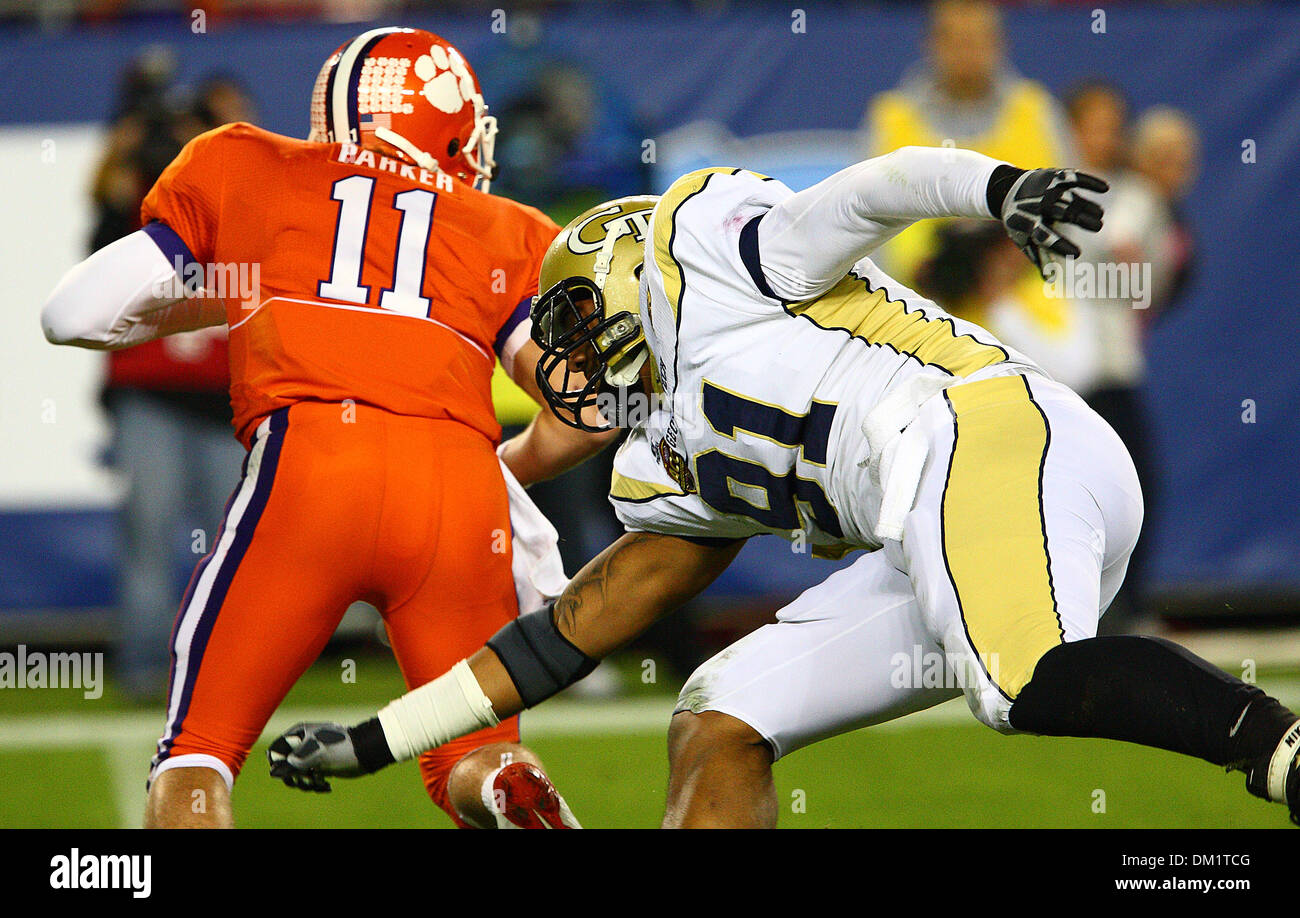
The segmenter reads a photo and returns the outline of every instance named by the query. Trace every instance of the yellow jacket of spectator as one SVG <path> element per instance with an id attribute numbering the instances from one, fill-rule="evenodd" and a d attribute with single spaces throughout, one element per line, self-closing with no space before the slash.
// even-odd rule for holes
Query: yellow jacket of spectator
<path id="1" fill-rule="evenodd" d="M 1067 152 L 1054 99 L 1041 83 L 1012 76 L 1001 82 L 998 89 L 1001 99 L 986 129 L 968 136 L 952 136 L 936 125 L 933 113 L 925 111 L 919 96 L 904 87 L 879 94 L 871 101 L 865 125 L 869 138 L 868 156 L 880 155 L 904 146 L 955 146 L 976 151 L 1027 169 L 1064 164 Z M 937 221 L 924 221 L 905 231 L 882 251 L 881 264 L 906 283 L 913 283 L 919 263 L 934 250 L 934 237 Z"/>

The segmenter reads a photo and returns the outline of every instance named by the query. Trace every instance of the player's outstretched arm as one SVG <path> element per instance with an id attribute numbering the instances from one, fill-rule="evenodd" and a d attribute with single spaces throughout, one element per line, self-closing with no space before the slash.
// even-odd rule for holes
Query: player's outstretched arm
<path id="1" fill-rule="evenodd" d="M 147 231 L 140 230 L 104 247 L 68 271 L 48 298 L 41 312 L 42 328 L 49 342 L 105 350 L 119 349 L 173 334 L 223 324 L 226 320 L 222 300 L 209 297 L 188 297 L 183 294 L 183 283 L 174 266 Z"/>
<path id="2" fill-rule="evenodd" d="M 541 355 L 540 347 L 530 339 L 521 346 L 513 359 L 510 376 L 542 408 L 522 433 L 504 443 L 500 455 L 514 476 L 525 486 L 554 477 L 585 460 L 606 447 L 618 437 L 617 429 L 602 433 L 590 433 L 578 430 L 559 421 L 548 406 L 536 382 L 536 367 Z"/>
<path id="3" fill-rule="evenodd" d="M 764 276 L 774 292 L 783 299 L 796 300 L 818 295 L 840 281 L 852 266 L 911 224 L 922 219 L 940 217 L 992 217 L 987 192 L 991 178 L 1003 163 L 973 151 L 951 148 L 905 147 L 853 165 L 782 201 L 763 216 L 757 228 L 757 247 Z"/>
<path id="4" fill-rule="evenodd" d="M 756 224 L 750 244 L 756 252 L 763 276 L 773 295 L 791 301 L 819 295 L 841 280 L 854 264 L 917 220 L 946 217 L 992 218 L 1004 220 L 1013 239 L 1039 265 L 1024 243 L 1037 233 L 1035 242 L 1066 255 L 1071 244 L 1049 228 L 1056 223 L 1072 223 L 1093 231 L 1100 226 L 1101 207 L 1073 194 L 1073 188 L 1106 191 L 1103 181 L 1071 170 L 1023 170 L 971 151 L 951 148 L 906 147 L 854 165 L 777 204 Z M 1020 202 L 1010 210 L 1005 206 L 1010 200 Z"/>
<path id="5" fill-rule="evenodd" d="M 407 760 L 458 737 L 492 725 L 550 697 L 587 675 L 600 659 L 632 639 L 710 584 L 734 558 L 744 541 L 704 544 L 666 535 L 640 532 L 626 534 L 584 567 L 553 605 L 519 617 L 492 637 L 485 647 L 441 676 L 388 704 L 375 718 L 350 728 L 330 723 L 299 723 L 273 742 L 268 752 L 272 776 L 306 791 L 328 791 L 328 776 L 352 777 L 372 772 L 394 762 Z"/>

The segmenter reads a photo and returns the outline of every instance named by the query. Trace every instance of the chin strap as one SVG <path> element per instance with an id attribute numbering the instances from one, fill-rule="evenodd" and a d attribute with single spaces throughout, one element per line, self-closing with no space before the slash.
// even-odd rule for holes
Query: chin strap
<path id="1" fill-rule="evenodd" d="M 631 231 L 624 221 L 620 220 L 613 229 L 607 231 L 601 247 L 594 260 L 593 269 L 593 279 L 598 289 L 603 292 L 604 286 L 612 267 L 612 256 L 615 244 L 621 236 Z"/>
<path id="2" fill-rule="evenodd" d="M 439 168 L 438 160 L 418 148 L 405 138 L 390 129 L 381 126 L 374 129 L 375 137 L 407 155 L 419 166 L 429 172 L 437 172 Z"/>
<path id="3" fill-rule="evenodd" d="M 465 149 L 465 158 L 477 175 L 473 186 L 486 194 L 489 190 L 495 163 L 491 156 L 496 132 L 496 119 L 488 116 L 476 129 Z M 440 169 L 439 161 L 393 130 L 381 126 L 374 129 L 374 136 L 410 157 L 416 164 L 430 172 L 436 172 Z M 479 146 L 480 156 L 471 156 L 475 144 Z"/>
<path id="4" fill-rule="evenodd" d="M 640 372 L 648 357 L 648 349 L 643 340 L 635 346 L 631 356 L 620 362 L 620 366 L 616 370 L 612 367 L 606 370 L 605 378 L 610 384 L 621 387 L 630 387 L 638 381 Z"/>

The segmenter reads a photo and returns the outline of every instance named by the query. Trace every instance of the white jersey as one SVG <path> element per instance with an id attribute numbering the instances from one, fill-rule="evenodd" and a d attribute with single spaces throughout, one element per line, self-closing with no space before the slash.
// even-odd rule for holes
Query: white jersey
<path id="1" fill-rule="evenodd" d="M 693 173 L 675 183 L 657 205 L 648 235 L 640 312 L 663 403 L 629 438 L 616 458 L 611 497 L 626 527 L 692 538 L 740 538 L 768 532 L 807 540 L 814 553 L 878 547 L 779 611 L 777 623 L 759 629 L 706 663 L 687 681 L 675 710 L 724 712 L 759 731 L 777 757 L 821 738 L 906 714 L 963 691 L 978 720 L 1011 733 L 1010 708 L 1050 648 L 1095 636 L 1098 619 L 1122 581 L 1142 520 L 1141 484 L 1120 439 L 1077 395 L 975 325 L 954 318 L 878 270 L 865 256 L 915 219 L 941 215 L 991 217 L 1006 174 L 992 161 L 966 151 L 904 149 L 845 171 L 799 194 L 751 173 L 728 169 Z"/>
<path id="2" fill-rule="evenodd" d="M 882 544 L 875 530 L 883 490 L 868 469 L 870 450 L 864 429 L 873 410 L 900 389 L 907 404 L 894 432 L 907 425 L 921 400 L 958 380 L 1036 370 L 1030 361 L 972 323 L 954 317 L 878 269 L 864 254 L 917 217 L 879 219 L 865 230 L 855 214 L 846 227 L 826 226 L 821 237 L 856 247 L 848 273 L 814 252 L 783 254 L 808 227 L 769 232 L 769 223 L 799 221 L 800 214 L 772 211 L 795 194 L 780 182 L 741 169 L 706 169 L 683 176 L 662 197 L 652 218 L 642 279 L 641 317 L 661 398 L 647 420 L 632 431 L 616 457 L 610 498 L 625 528 L 696 538 L 742 538 L 770 532 L 807 543 L 815 554 L 832 557 Z M 970 153 L 973 173 L 961 188 L 936 178 L 943 193 L 960 201 L 925 201 L 938 212 L 989 217 L 982 193 L 993 161 Z M 859 184 L 880 174 L 883 158 L 862 165 Z M 934 189 L 917 185 L 897 193 L 924 198 Z M 842 192 L 828 180 L 825 196 Z M 807 290 L 815 295 L 786 298 Z"/>

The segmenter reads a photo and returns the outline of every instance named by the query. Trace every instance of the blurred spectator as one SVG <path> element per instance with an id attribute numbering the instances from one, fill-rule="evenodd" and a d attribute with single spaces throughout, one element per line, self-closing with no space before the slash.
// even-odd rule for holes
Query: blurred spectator
<path id="1" fill-rule="evenodd" d="M 231 74 L 211 74 L 202 80 L 196 90 L 192 111 L 193 117 L 197 119 L 199 133 L 227 124 L 238 122 L 253 122 L 256 116 L 252 100 L 244 83 Z"/>
<path id="2" fill-rule="evenodd" d="M 917 289 L 952 313 L 989 329 L 1004 343 L 1029 356 L 1057 380 L 1074 388 L 1092 376 L 1097 361 L 1095 332 L 1090 313 L 1068 299 L 1049 297 L 1036 273 L 1026 276 L 1024 256 L 1010 241 L 999 223 L 960 220 L 947 223 L 938 230 L 936 252 L 919 267 Z"/>
<path id="3" fill-rule="evenodd" d="M 174 56 L 166 47 L 149 48 L 129 65 L 121 80 L 119 103 L 108 132 L 108 142 L 94 181 L 92 193 L 97 212 L 97 221 L 90 244 L 93 251 L 139 228 L 139 205 L 148 190 L 187 139 L 177 122 L 178 111 L 172 84 L 175 66 Z"/>
<path id="4" fill-rule="evenodd" d="M 243 451 L 230 429 L 228 346 L 224 327 L 167 338 L 110 354 L 103 400 L 113 422 L 112 460 L 127 481 L 120 518 L 122 560 L 116 664 L 124 694 L 142 702 L 155 700 L 165 687 L 170 662 L 168 637 L 180 598 L 178 547 L 182 542 L 196 555 L 211 551 L 225 501 L 238 477 Z M 190 137 L 235 118 L 251 119 L 252 105 L 239 83 L 227 76 L 205 80 L 192 102 L 185 102 L 174 88 L 171 53 L 153 48 L 131 65 L 124 76 L 119 107 L 93 191 L 98 217 L 91 248 L 95 250 L 139 228 L 139 209 L 144 196 Z"/>
<path id="5" fill-rule="evenodd" d="M 871 100 L 864 123 L 866 156 L 879 155 L 906 145 L 951 146 L 969 149 L 1027 168 L 1069 163 L 1072 158 L 1065 121 L 1056 102 L 1043 86 L 1020 75 L 1006 58 L 1000 11 L 987 0 L 940 0 L 931 7 L 925 59 L 910 68 L 897 88 L 880 94 Z M 937 221 L 924 221 L 905 231 L 881 252 L 881 263 L 903 282 L 912 282 L 918 265 L 934 252 Z"/>
<path id="6" fill-rule="evenodd" d="M 1077 263 L 1095 268 L 1097 282 L 1081 300 L 1080 306 L 1093 314 L 1098 340 L 1099 362 L 1093 375 L 1076 386 L 1081 395 L 1110 407 L 1110 390 L 1122 390 L 1121 401 L 1134 397 L 1144 371 L 1139 311 L 1152 306 L 1154 276 L 1161 258 L 1159 241 L 1168 229 L 1167 213 L 1147 181 L 1129 169 L 1128 108 L 1122 93 L 1108 84 L 1094 81 L 1081 85 L 1068 95 L 1067 107 L 1081 168 L 1107 180 L 1111 190 L 1098 197 L 1106 212 L 1100 232 L 1072 234 L 1082 251 Z M 1126 266 L 1127 275 L 1108 273 L 1105 266 Z M 1122 284 L 1099 283 L 1106 278 L 1126 281 Z"/>
<path id="7" fill-rule="evenodd" d="M 646 192 L 650 178 L 640 145 L 645 133 L 624 114 L 624 106 L 612 105 L 584 71 L 567 62 L 544 59 L 534 62 L 535 72 L 531 79 L 506 102 L 499 115 L 502 127 L 496 153 L 502 177 L 493 190 L 541 208 L 562 225 L 587 208 L 610 198 Z"/>
<path id="8" fill-rule="evenodd" d="M 1141 630 L 1150 617 L 1147 570 L 1153 521 L 1159 511 L 1158 479 L 1152 454 L 1153 432 L 1140 395 L 1146 373 L 1143 340 L 1147 318 L 1167 308 L 1176 279 L 1186 275 L 1185 246 L 1170 207 L 1191 175 L 1195 144 L 1185 145 L 1191 129 L 1173 115 L 1158 115 L 1146 130 L 1142 157 L 1165 174 L 1174 195 L 1166 193 L 1145 174 L 1131 168 L 1127 105 L 1120 91 L 1104 82 L 1087 82 L 1069 94 L 1068 109 L 1082 168 L 1104 177 L 1112 187 L 1100 198 L 1106 212 L 1101 232 L 1077 235 L 1081 253 L 1072 271 L 1091 269 L 1095 285 L 1089 296 L 1080 299 L 1080 307 L 1092 312 L 1099 360 L 1092 378 L 1076 388 L 1094 409 L 1116 430 L 1131 454 L 1143 486 L 1146 509 L 1144 535 L 1130 561 L 1125 586 L 1104 622 L 1106 633 Z M 1167 155 L 1172 165 L 1153 161 Z"/>
<path id="9" fill-rule="evenodd" d="M 1161 276 L 1157 277 L 1157 309 L 1143 316 L 1148 320 L 1158 317 L 1177 305 L 1189 280 L 1195 243 L 1183 210 L 1183 201 L 1199 170 L 1200 144 L 1199 132 L 1188 117 L 1172 107 L 1156 106 L 1144 112 L 1135 125 L 1132 157 L 1135 170 L 1148 180 L 1163 203 L 1169 216 L 1169 234 L 1163 249 L 1168 261 Z"/>
<path id="10" fill-rule="evenodd" d="M 1085 82 L 1075 87 L 1066 97 L 1066 108 L 1080 165 L 1102 176 L 1114 176 L 1126 167 L 1128 156 L 1128 108 L 1126 100 L 1118 88 L 1105 81 L 1094 80 Z"/>

